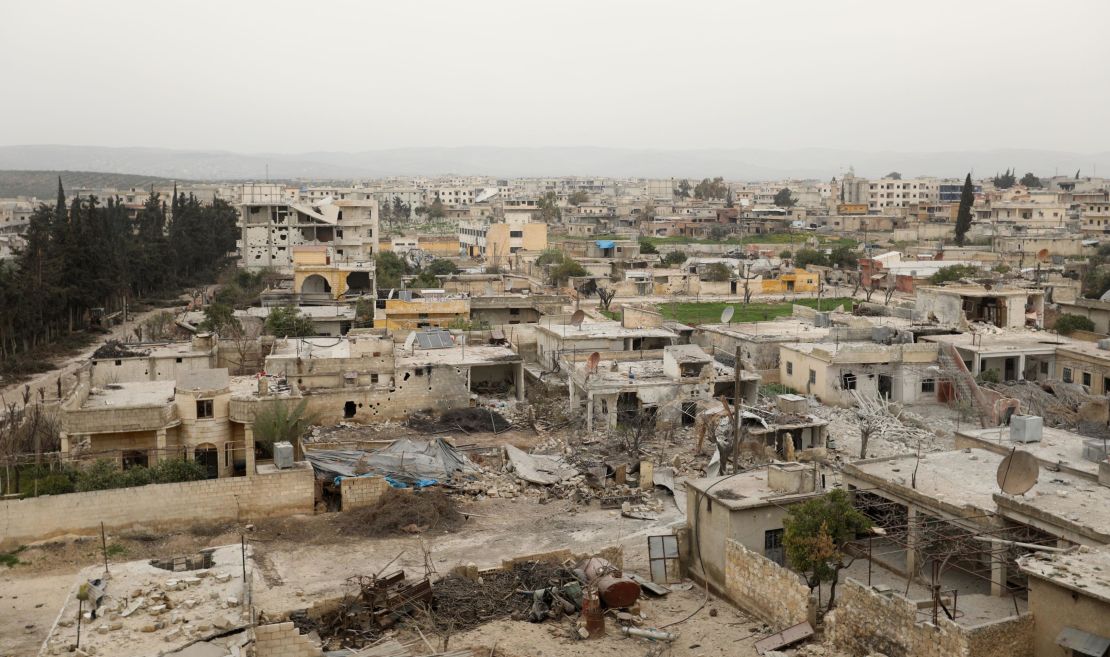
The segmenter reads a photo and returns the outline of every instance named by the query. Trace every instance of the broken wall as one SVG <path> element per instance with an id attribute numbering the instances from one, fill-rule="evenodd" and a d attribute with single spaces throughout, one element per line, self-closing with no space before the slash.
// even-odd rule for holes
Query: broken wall
<path id="1" fill-rule="evenodd" d="M 254 630 L 255 639 L 254 646 L 254 657 L 320 657 L 323 653 L 319 648 L 298 632 L 293 622 L 286 622 L 266 625 L 259 625 Z"/>
<path id="2" fill-rule="evenodd" d="M 809 590 L 799 575 L 746 548 L 740 543 L 731 539 L 726 541 L 726 551 L 725 593 L 736 605 L 778 628 L 783 628 L 807 621 L 815 622 L 815 604 Z"/>
<path id="3" fill-rule="evenodd" d="M 843 584 L 834 617 L 826 617 L 827 635 L 836 648 L 854 655 L 866 655 L 877 652 L 892 657 L 1032 657 L 1033 617 L 1027 614 L 977 626 L 964 627 L 942 615 L 935 626 L 920 614 L 917 603 L 895 593 L 885 594 L 877 592 L 854 580 L 849 579 Z"/>
<path id="4" fill-rule="evenodd" d="M 377 506 L 390 487 L 385 478 L 380 476 L 365 476 L 361 477 L 342 477 L 340 486 L 341 496 L 341 510 L 346 511 L 360 508 Z"/>
<path id="5" fill-rule="evenodd" d="M 107 530 L 117 530 L 139 525 L 152 529 L 163 527 L 179 528 L 183 524 L 198 522 L 239 521 L 278 516 L 314 513 L 314 481 L 311 467 L 303 463 L 285 471 L 261 465 L 259 475 L 166 484 L 0 501 L 0 549 L 66 534 L 96 534 L 102 521 Z"/>

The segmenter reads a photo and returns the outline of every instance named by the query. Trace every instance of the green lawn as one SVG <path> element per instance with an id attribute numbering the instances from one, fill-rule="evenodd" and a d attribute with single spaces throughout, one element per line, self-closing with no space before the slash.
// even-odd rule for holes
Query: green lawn
<path id="1" fill-rule="evenodd" d="M 671 319 L 691 325 L 719 323 L 722 312 L 727 305 L 735 308 L 731 323 L 737 323 L 763 321 L 791 315 L 793 304 L 817 308 L 817 299 L 806 298 L 788 302 L 763 302 L 744 304 L 740 302 L 667 303 L 659 304 L 658 308 L 666 319 Z M 820 300 L 820 310 L 828 311 L 843 303 L 845 309 L 851 308 L 852 298 L 825 298 Z"/>

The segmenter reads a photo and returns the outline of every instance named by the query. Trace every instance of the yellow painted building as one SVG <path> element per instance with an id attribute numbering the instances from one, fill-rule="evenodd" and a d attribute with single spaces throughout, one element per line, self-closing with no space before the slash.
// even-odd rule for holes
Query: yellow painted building
<path id="1" fill-rule="evenodd" d="M 427 327 L 438 327 L 445 328 L 456 322 L 468 322 L 470 315 L 470 298 L 417 298 L 408 301 L 396 298 L 385 301 L 385 319 L 381 326 L 393 332 L 405 332 Z"/>
<path id="2" fill-rule="evenodd" d="M 411 250 L 420 250 L 437 257 L 453 257 L 459 255 L 459 242 L 455 235 L 409 235 L 405 236 L 394 237 L 387 241 L 381 241 L 380 250 L 384 252 L 392 252 L 399 253 Z"/>
<path id="3" fill-rule="evenodd" d="M 763 294 L 798 293 L 814 293 L 818 291 L 819 281 L 819 274 L 802 269 L 796 269 L 791 273 L 785 273 L 775 279 L 764 278 L 761 283 Z"/>
<path id="4" fill-rule="evenodd" d="M 301 246 L 293 248 L 294 280 L 294 293 L 298 295 L 321 296 L 327 295 L 332 299 L 340 299 L 347 294 L 371 294 L 373 290 L 374 269 L 372 261 L 353 263 L 337 263 L 332 260 L 330 247 L 322 246 Z"/>

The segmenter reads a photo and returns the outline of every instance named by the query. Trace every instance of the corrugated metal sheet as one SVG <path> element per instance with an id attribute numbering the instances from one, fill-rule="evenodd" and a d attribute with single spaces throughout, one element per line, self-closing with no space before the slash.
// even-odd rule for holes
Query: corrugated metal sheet
<path id="1" fill-rule="evenodd" d="M 1092 657 L 1105 657 L 1110 646 L 1110 638 L 1103 637 L 1087 633 L 1075 628 L 1065 627 L 1056 638 L 1056 644 L 1082 654 Z"/>

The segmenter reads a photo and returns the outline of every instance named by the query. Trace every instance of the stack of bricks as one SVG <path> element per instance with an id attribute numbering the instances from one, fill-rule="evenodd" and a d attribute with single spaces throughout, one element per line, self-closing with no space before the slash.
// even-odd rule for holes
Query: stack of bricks
<path id="1" fill-rule="evenodd" d="M 360 508 L 376 506 L 380 504 L 383 497 L 391 487 L 384 477 L 378 476 L 366 476 L 362 477 L 346 477 L 341 480 L 341 507 L 344 512 Z"/>
<path id="2" fill-rule="evenodd" d="M 292 622 L 286 622 L 259 626 L 254 629 L 255 638 L 254 651 L 255 657 L 321 657 L 323 653 L 320 648 L 314 645 L 304 636 L 300 635 Z"/>

